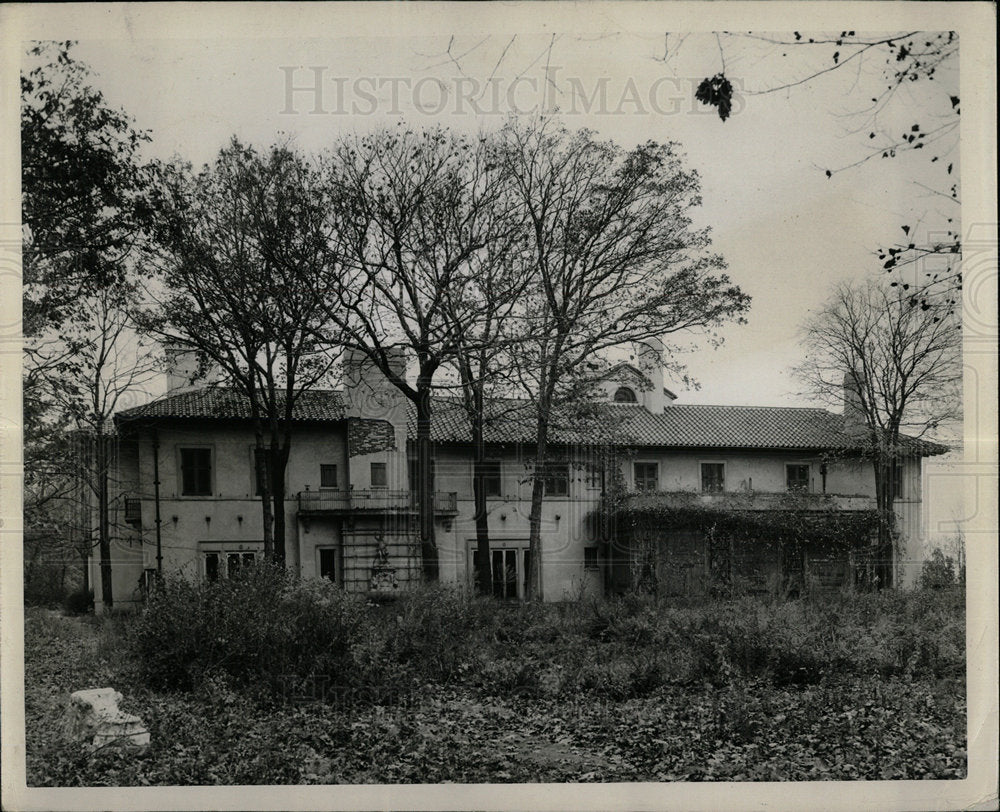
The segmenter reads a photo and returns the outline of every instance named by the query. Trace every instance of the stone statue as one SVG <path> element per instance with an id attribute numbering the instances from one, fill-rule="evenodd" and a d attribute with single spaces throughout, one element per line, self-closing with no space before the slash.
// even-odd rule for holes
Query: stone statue
<path id="1" fill-rule="evenodd" d="M 398 583 L 396 575 L 396 569 L 389 561 L 388 549 L 383 532 L 375 535 L 376 545 L 376 554 L 371 568 L 370 591 L 384 593 L 398 589 Z"/>

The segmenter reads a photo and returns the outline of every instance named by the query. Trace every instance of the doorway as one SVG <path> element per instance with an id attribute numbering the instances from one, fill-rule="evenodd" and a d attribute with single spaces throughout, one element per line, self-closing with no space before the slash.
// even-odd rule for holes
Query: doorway
<path id="1" fill-rule="evenodd" d="M 527 540 L 503 540 L 490 542 L 490 565 L 493 597 L 501 600 L 514 601 L 523 600 L 527 591 L 527 579 L 530 557 Z M 479 561 L 479 554 L 475 540 L 469 542 L 469 582 L 478 593 L 477 577 Z"/>

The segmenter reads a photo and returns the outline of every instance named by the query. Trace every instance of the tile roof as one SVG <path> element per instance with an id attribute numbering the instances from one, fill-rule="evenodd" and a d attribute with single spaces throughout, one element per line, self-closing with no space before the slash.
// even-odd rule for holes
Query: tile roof
<path id="1" fill-rule="evenodd" d="M 251 419 L 249 401 L 237 390 L 224 387 L 205 387 L 165 396 L 140 406 L 118 412 L 116 422 L 147 418 L 230 420 Z M 296 402 L 293 414 L 294 419 L 308 421 L 336 421 L 344 418 L 345 410 L 341 392 L 332 390 L 312 390 L 302 394 Z"/>
<path id="2" fill-rule="evenodd" d="M 686 447 L 765 448 L 846 448 L 858 445 L 843 430 L 843 417 L 820 409 L 798 408 L 671 405 L 660 414 L 652 413 L 640 405 L 624 404 L 603 404 L 589 420 L 578 416 L 554 419 L 551 439 L 556 442 L 583 442 L 595 427 L 589 423 L 595 419 L 603 431 L 623 444 Z M 485 432 L 487 441 L 497 442 L 531 441 L 534 428 L 530 406 L 524 401 L 506 400 L 494 407 Z M 459 442 L 469 440 L 468 420 L 457 401 L 438 401 L 435 405 L 432 436 L 438 442 Z M 415 433 L 415 420 L 411 409 L 408 429 L 411 436 Z"/>
<path id="3" fill-rule="evenodd" d="M 855 436 L 844 431 L 844 417 L 818 408 L 698 405 L 670 405 L 657 415 L 637 404 L 597 403 L 589 415 L 556 415 L 550 429 L 550 441 L 557 443 L 586 443 L 601 433 L 611 441 L 625 445 L 688 448 L 839 450 L 859 449 L 859 442 Z M 532 442 L 535 435 L 530 404 L 522 400 L 506 399 L 491 403 L 484 432 L 486 442 Z M 440 399 L 435 403 L 431 437 L 437 442 L 468 442 L 470 433 L 468 421 L 459 401 L 455 399 Z M 948 449 L 933 443 L 907 438 L 913 451 L 926 455 L 942 453 Z M 415 412 L 409 409 L 408 435 L 415 437 Z"/>
<path id="4" fill-rule="evenodd" d="M 637 415 L 629 424 L 629 433 L 644 444 L 698 447 L 756 448 L 854 448 L 858 443 L 843 431 L 843 416 L 818 408 L 748 407 L 673 404 L 659 414 L 653 414 L 644 409 L 637 410 Z"/>
<path id="5" fill-rule="evenodd" d="M 599 437 L 624 445 L 690 448 L 837 450 L 858 449 L 857 439 L 844 430 L 844 416 L 816 408 L 695 405 L 671 405 L 658 415 L 637 404 L 597 403 L 586 413 L 556 414 L 550 428 L 550 441 L 557 444 L 586 444 Z M 234 420 L 251 417 L 246 399 L 233 389 L 210 387 L 178 393 L 117 413 L 116 422 L 150 418 Z M 533 409 L 529 401 L 518 399 L 495 399 L 488 404 L 485 433 L 487 443 L 531 443 L 534 438 Z M 432 425 L 432 439 L 437 442 L 469 442 L 469 424 L 459 398 L 435 398 Z M 314 390 L 304 394 L 295 406 L 295 420 L 327 422 L 345 418 L 345 404 L 340 390 Z M 925 456 L 946 452 L 945 446 L 919 440 L 909 440 L 914 451 Z M 415 408 L 408 402 L 408 436 L 416 436 Z"/>

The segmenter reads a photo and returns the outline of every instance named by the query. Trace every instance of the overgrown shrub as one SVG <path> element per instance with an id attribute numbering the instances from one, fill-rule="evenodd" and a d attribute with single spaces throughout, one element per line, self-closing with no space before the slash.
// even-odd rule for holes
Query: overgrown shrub
<path id="1" fill-rule="evenodd" d="M 939 548 L 935 548 L 931 554 L 930 558 L 923 563 L 919 580 L 919 586 L 923 589 L 941 589 L 953 586 L 957 583 L 955 563 L 954 559 L 946 554 Z"/>
<path id="2" fill-rule="evenodd" d="M 65 599 L 63 603 L 63 607 L 68 614 L 75 615 L 85 614 L 93 610 L 94 604 L 94 594 L 93 590 L 84 591 L 83 589 L 78 589 L 70 593 Z"/>
<path id="3" fill-rule="evenodd" d="M 48 561 L 26 562 L 24 573 L 24 588 L 23 597 L 25 606 L 43 606 L 53 608 L 61 607 L 78 580 L 76 570 L 59 561 Z"/>
<path id="4" fill-rule="evenodd" d="M 401 595 L 393 604 L 373 606 L 325 581 L 304 581 L 271 567 L 257 567 L 211 585 L 174 579 L 155 592 L 132 628 L 131 639 L 148 684 L 190 690 L 222 675 L 234 686 L 253 686 L 295 698 L 346 688 L 352 700 L 388 704 L 428 685 L 467 685 L 488 695 L 550 697 L 589 694 L 615 700 L 646 696 L 671 686 L 711 685 L 720 688 L 756 681 L 777 686 L 817 685 L 854 677 L 940 678 L 961 676 L 964 665 L 964 614 L 960 589 L 846 595 L 823 601 L 766 602 L 750 597 L 678 607 L 665 604 L 648 595 L 556 605 L 501 603 L 443 587 L 429 587 Z"/>
<path id="5" fill-rule="evenodd" d="M 188 689 L 200 684 L 207 675 L 225 674 L 238 684 L 264 685 L 276 693 L 300 692 L 318 680 L 335 684 L 351 684 L 356 672 L 350 655 L 357 638 L 362 607 L 357 600 L 325 581 L 301 581 L 277 567 L 261 565 L 243 568 L 235 577 L 210 583 L 193 583 L 182 578 L 169 579 L 152 594 L 145 608 L 133 624 L 130 637 L 146 680 L 152 686 Z"/>

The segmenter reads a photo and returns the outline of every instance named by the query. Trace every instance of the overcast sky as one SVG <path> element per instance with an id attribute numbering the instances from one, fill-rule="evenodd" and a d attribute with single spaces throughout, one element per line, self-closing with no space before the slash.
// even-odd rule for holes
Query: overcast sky
<path id="1" fill-rule="evenodd" d="M 727 35 L 667 33 L 670 21 L 657 6 L 649 6 L 648 29 L 588 33 L 553 24 L 545 33 L 479 33 L 411 36 L 225 39 L 207 29 L 202 39 L 81 39 L 76 56 L 92 66 L 110 103 L 125 108 L 153 137 L 148 153 L 164 159 L 177 155 L 198 164 L 208 161 L 232 135 L 261 146 L 289 136 L 304 150 L 320 150 L 341 133 L 403 121 L 412 126 L 444 125 L 469 132 L 499 125 L 510 112 L 559 111 L 568 126 L 590 128 L 629 147 L 646 140 L 676 140 L 702 178 L 703 205 L 694 213 L 698 223 L 712 227 L 715 247 L 728 261 L 730 277 L 754 298 L 747 325 L 725 329 L 723 349 L 699 348 L 685 357 L 701 391 L 676 386 L 683 402 L 788 405 L 805 405 L 787 371 L 800 358 L 796 330 L 836 281 L 877 271 L 876 247 L 901 238 L 900 225 L 920 220 L 937 225 L 958 210 L 912 183 L 917 178 L 933 188 L 947 189 L 945 163 L 958 163 L 957 137 L 948 143 L 949 153 L 931 168 L 927 153 L 876 161 L 826 177 L 824 170 L 846 166 L 868 155 L 868 117 L 860 111 L 884 88 L 883 61 L 869 58 L 785 92 L 738 96 L 728 122 L 692 99 L 699 80 L 723 69 L 738 88 L 758 90 L 799 79 L 830 63 L 833 47 L 784 48 Z M 959 93 L 956 65 L 938 75 L 936 84 L 905 88 L 898 104 L 906 116 L 890 130 L 942 114 L 941 101 Z"/>
<path id="2" fill-rule="evenodd" d="M 728 260 L 730 277 L 754 298 L 747 325 L 724 328 L 725 345 L 714 351 L 704 342 L 683 357 L 701 390 L 672 383 L 682 402 L 807 406 L 788 370 L 801 358 L 797 330 L 837 280 L 878 272 L 875 248 L 902 238 L 901 224 L 939 228 L 958 208 L 914 183 L 947 190 L 946 164 L 953 163 L 958 177 L 958 138 L 941 144 L 942 160 L 931 166 L 928 150 L 825 175 L 868 155 L 871 120 L 862 111 L 885 87 L 885 60 L 866 57 L 785 92 L 756 93 L 803 77 L 831 64 L 832 47 L 783 47 L 734 35 L 684 32 L 706 21 L 706 12 L 678 14 L 674 4 L 559 6 L 561 15 L 523 5 L 445 6 L 421 15 L 393 7 L 286 7 L 288 14 L 252 12 L 257 6 L 226 5 L 209 11 L 185 7 L 185 15 L 139 5 L 101 15 L 99 7 L 60 6 L 28 27 L 34 36 L 78 37 L 77 57 L 95 69 L 95 85 L 153 135 L 149 155 L 205 163 L 234 135 L 259 146 L 289 137 L 305 150 L 320 150 L 342 133 L 401 121 L 418 126 L 441 124 L 467 132 L 497 126 L 512 112 L 558 111 L 568 126 L 589 128 L 628 147 L 645 140 L 676 140 L 701 176 L 703 204 L 694 214 L 698 224 L 712 227 L 715 249 Z M 878 125 L 892 134 L 918 120 L 927 127 L 948 113 L 948 97 L 959 94 L 957 64 L 939 72 L 935 81 L 902 88 L 893 110 L 884 111 Z M 698 81 L 723 70 L 738 89 L 732 116 L 725 122 L 693 98 Z M 793 34 L 774 25 L 786 17 L 756 14 L 757 30 L 785 40 Z M 916 11 L 870 32 L 920 28 Z M 709 28 L 730 29 L 746 21 L 733 12 L 717 16 Z M 805 25 L 803 38 L 822 35 Z"/>
<path id="3" fill-rule="evenodd" d="M 951 96 L 962 96 L 966 183 L 963 206 L 975 195 L 995 206 L 991 179 L 995 144 L 989 134 L 994 118 L 975 106 L 979 76 L 993 73 L 988 37 L 967 48 L 986 29 L 970 25 L 969 6 L 950 4 L 559 3 L 258 5 L 26 5 L 3 8 L 7 66 L 19 57 L 10 40 L 77 38 L 76 56 L 95 70 L 94 84 L 152 134 L 148 155 L 205 163 L 234 135 L 259 146 L 290 138 L 306 151 L 320 150 L 341 134 L 403 121 L 410 126 L 443 125 L 467 132 L 498 126 L 510 113 L 556 112 L 571 127 L 587 127 L 628 147 L 649 139 L 676 141 L 701 176 L 703 205 L 693 213 L 698 224 L 712 227 L 715 249 L 728 260 L 730 277 L 754 298 L 747 325 L 726 327 L 721 350 L 700 342 L 684 359 L 701 390 L 670 382 L 682 403 L 809 405 L 788 372 L 802 357 L 798 330 L 836 281 L 879 272 L 875 249 L 903 238 L 900 225 L 911 225 L 919 241 L 959 212 L 934 190 L 945 191 L 961 170 L 958 137 L 895 159 L 876 158 L 827 178 L 825 173 L 858 162 L 880 143 L 882 130 L 894 137 L 918 121 L 924 131 L 948 120 Z M 904 86 L 875 125 L 863 110 L 885 87 L 885 56 L 850 60 L 848 65 L 786 90 L 760 93 L 831 66 L 833 47 L 780 45 L 714 31 L 751 31 L 784 41 L 797 29 L 804 40 L 846 28 L 848 18 L 858 34 L 960 29 L 966 82 L 963 96 L 956 64 L 941 68 L 933 81 Z M 732 115 L 726 122 L 692 99 L 699 80 L 724 70 L 737 89 Z M 976 290 L 995 326 L 995 258 Z"/>

